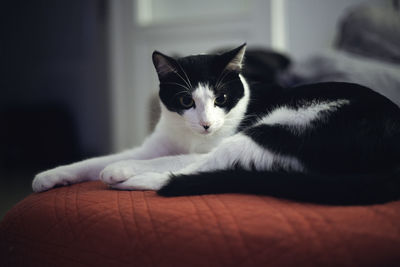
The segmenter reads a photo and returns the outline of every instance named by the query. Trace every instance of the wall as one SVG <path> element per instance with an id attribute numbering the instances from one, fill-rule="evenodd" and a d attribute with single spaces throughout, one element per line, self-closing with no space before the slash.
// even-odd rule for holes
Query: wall
<path id="1" fill-rule="evenodd" d="M 0 105 L 1 109 L 26 107 L 55 106 L 63 108 L 71 114 L 77 127 L 78 140 L 82 150 L 83 155 L 106 153 L 110 151 L 109 118 L 110 109 L 106 62 L 106 10 L 105 1 L 88 0 L 82 1 L 64 1 L 39 0 L 26 2 L 22 4 L 17 1 L 7 1 L 1 4 L 0 24 L 2 29 L 1 34 L 1 68 L 2 72 Z M 27 129 L 27 134 L 35 129 Z"/>
<path id="2" fill-rule="evenodd" d="M 331 46 L 335 36 L 337 23 L 346 11 L 353 6 L 367 1 L 363 0 L 337 0 L 333 1 L 321 0 L 285 0 L 285 14 L 286 22 L 287 50 L 294 58 L 299 59 L 305 58 L 313 54 L 322 50 L 327 49 Z"/>

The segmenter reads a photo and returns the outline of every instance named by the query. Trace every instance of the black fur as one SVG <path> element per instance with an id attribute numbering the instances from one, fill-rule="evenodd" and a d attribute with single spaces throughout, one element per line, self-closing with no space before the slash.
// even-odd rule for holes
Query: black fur
<path id="1" fill-rule="evenodd" d="M 249 103 L 246 114 L 237 130 L 252 138 L 257 144 L 279 155 L 292 156 L 300 160 L 308 173 L 284 172 L 278 169 L 269 171 L 246 171 L 237 166 L 233 169 L 189 175 L 172 176 L 168 184 L 157 193 L 164 196 L 235 192 L 265 194 L 285 198 L 331 204 L 365 204 L 378 203 L 398 199 L 400 195 L 400 109 L 388 99 L 370 89 L 357 84 L 330 82 L 302 86 L 294 88 L 282 88 L 276 85 L 260 84 L 252 84 Z M 293 109 L 298 109 L 311 102 L 328 102 L 345 100 L 349 102 L 321 119 L 316 121 L 304 131 L 295 132 L 289 126 L 278 124 L 253 126 L 256 121 L 276 108 L 283 105 Z M 228 53 L 223 56 L 196 56 L 188 57 L 171 62 L 185 69 L 194 83 L 204 82 L 215 84 L 224 67 L 233 55 Z M 238 77 L 239 72 L 232 72 L 230 78 L 233 82 L 225 89 L 230 97 L 229 104 L 226 108 L 227 113 L 243 95 L 243 88 L 239 80 L 235 82 Z M 163 87 L 161 82 L 160 97 L 170 110 L 178 109 L 171 101 L 171 94 L 176 93 L 176 89 Z M 171 75 L 167 78 L 177 82 L 176 75 Z"/>
<path id="2" fill-rule="evenodd" d="M 314 100 L 323 101 L 332 101 L 340 99 L 350 100 L 350 104 L 343 106 L 317 122 L 303 132 L 293 133 L 292 129 L 287 126 L 279 125 L 265 125 L 243 128 L 244 132 L 260 145 L 278 154 L 293 156 L 300 159 L 307 169 L 322 173 L 341 173 L 345 174 L 358 173 L 383 172 L 395 168 L 400 162 L 398 158 L 400 151 L 400 109 L 388 99 L 366 87 L 359 85 L 347 83 L 330 82 L 302 86 L 288 89 L 274 90 L 273 95 L 269 98 L 274 100 L 273 104 L 262 102 L 259 97 L 254 96 L 249 108 L 248 114 L 251 118 L 253 113 L 260 114 L 270 111 L 274 107 L 284 105 L 295 109 L 301 107 L 303 103 Z"/>

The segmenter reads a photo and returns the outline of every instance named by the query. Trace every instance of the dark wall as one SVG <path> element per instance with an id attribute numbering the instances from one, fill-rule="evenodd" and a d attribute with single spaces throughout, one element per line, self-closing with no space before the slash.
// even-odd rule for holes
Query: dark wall
<path id="1" fill-rule="evenodd" d="M 53 162 L 70 160 L 109 152 L 110 148 L 110 112 L 107 73 L 107 6 L 105 0 L 37 0 L 33 1 L 2 1 L 0 12 L 0 91 L 0 108 L 2 129 L 2 163 L 17 160 L 29 160 L 35 149 L 42 147 L 37 153 L 38 157 L 53 153 Z M 57 148 L 64 153 L 72 153 L 69 159 L 61 153 L 57 153 Z M 37 143 L 29 148 L 31 142 Z"/>

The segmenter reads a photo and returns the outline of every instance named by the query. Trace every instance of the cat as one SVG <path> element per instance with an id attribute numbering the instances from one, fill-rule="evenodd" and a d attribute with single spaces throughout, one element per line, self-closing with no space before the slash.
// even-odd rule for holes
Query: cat
<path id="1" fill-rule="evenodd" d="M 87 160 L 49 170 L 38 174 L 33 181 L 33 190 L 37 192 L 44 191 L 56 186 L 99 179 L 114 189 L 127 190 L 156 190 L 161 196 L 174 196 L 231 192 L 262 194 L 303 201 L 331 204 L 360 204 L 379 203 L 398 199 L 400 195 L 400 176 L 398 156 L 400 152 L 400 108 L 385 97 L 366 87 L 352 83 L 330 82 L 305 85 L 292 88 L 283 88 L 275 84 L 250 83 L 243 75 L 246 43 L 223 54 L 189 56 L 175 59 L 154 50 L 152 58 L 159 80 L 159 94 L 161 109 L 161 117 L 154 131 L 140 147 L 116 154 Z"/>

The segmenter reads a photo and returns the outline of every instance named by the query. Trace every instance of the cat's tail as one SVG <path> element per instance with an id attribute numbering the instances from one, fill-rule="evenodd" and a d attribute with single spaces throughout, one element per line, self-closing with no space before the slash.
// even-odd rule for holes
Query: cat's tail
<path id="1" fill-rule="evenodd" d="M 188 175 L 171 176 L 170 182 L 159 190 L 158 194 L 164 196 L 175 196 L 208 194 L 225 193 L 243 193 L 260 194 L 306 202 L 337 205 L 362 205 L 383 203 L 400 199 L 400 168 L 390 173 L 372 174 L 346 175 L 328 175 L 297 173 L 266 171 L 248 171 L 240 169 L 230 170 L 226 170 Z"/>

